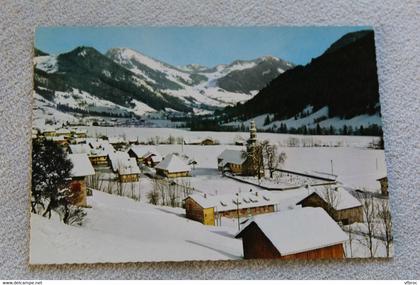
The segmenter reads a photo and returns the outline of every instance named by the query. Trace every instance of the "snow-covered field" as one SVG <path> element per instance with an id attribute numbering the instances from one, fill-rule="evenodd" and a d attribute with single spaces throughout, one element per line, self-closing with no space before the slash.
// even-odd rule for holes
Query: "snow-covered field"
<path id="1" fill-rule="evenodd" d="M 232 238 L 237 229 L 230 227 L 217 227 L 205 226 L 200 223 L 185 218 L 183 209 L 179 208 L 159 207 L 125 198 L 108 194 L 95 190 L 88 202 L 93 208 L 87 209 L 87 216 L 85 224 L 81 227 L 69 226 L 57 220 L 44 218 L 38 215 L 32 214 L 31 219 L 31 235 L 30 258 L 31 264 L 78 263 L 123 262 L 156 261 L 213 260 L 238 259 L 242 258 L 242 241 Z"/>
<path id="2" fill-rule="evenodd" d="M 112 136 L 138 137 L 140 141 L 146 141 L 159 137 L 163 142 L 171 135 L 175 137 L 181 137 L 187 140 L 194 141 L 201 140 L 209 137 L 219 141 L 220 144 L 234 144 L 235 141 L 248 139 L 250 132 L 233 132 L 189 131 L 184 129 L 164 128 L 146 128 L 124 127 L 100 127 L 91 126 L 86 127 L 89 136 L 97 136 L 101 135 Z M 258 140 L 268 140 L 272 143 L 282 146 L 308 146 L 306 147 L 315 146 L 360 147 L 365 148 L 369 146 L 372 142 L 376 142 L 380 139 L 378 137 L 364 136 L 345 136 L 335 135 L 331 136 L 313 135 L 298 135 L 271 133 L 258 132 Z"/>
<path id="3" fill-rule="evenodd" d="M 31 215 L 31 237 L 30 258 L 32 264 L 159 261 L 208 260 L 239 259 L 243 258 L 242 241 L 234 238 L 237 229 L 237 220 L 223 218 L 221 226 L 207 226 L 185 218 L 185 210 L 181 208 L 150 204 L 147 195 L 153 189 L 154 181 L 143 173 L 139 182 L 124 184 L 122 196 L 118 196 L 113 189 L 111 194 L 94 190 L 88 201 L 91 208 L 86 209 L 87 214 L 84 224 L 79 227 L 65 225 L 56 218 L 49 220 L 38 215 Z M 376 179 L 386 174 L 384 151 L 367 148 L 375 137 L 317 136 L 301 136 L 265 133 L 258 133 L 258 140 L 267 139 L 279 146 L 278 152 L 285 151 L 287 158 L 282 168 L 299 172 L 313 171 L 336 174 L 339 183 L 349 188 L 358 189 L 365 189 L 371 192 L 379 192 L 380 186 Z M 157 145 L 156 149 L 164 156 L 171 153 L 178 153 L 196 161 L 192 177 L 175 179 L 179 185 L 187 185 L 196 191 L 210 195 L 235 193 L 239 191 L 260 190 L 257 186 L 247 184 L 222 176 L 217 169 L 217 156 L 225 149 L 244 149 L 245 147 L 232 144 L 239 136 L 245 139 L 250 135 L 246 133 L 191 132 L 179 129 L 123 128 L 88 127 L 88 135 L 94 137 L 99 135 L 128 137 L 151 138 L 158 136 L 163 140 L 170 135 L 191 140 L 202 139 L 208 137 L 219 140 L 221 144 L 206 146 L 197 145 L 165 144 Z M 305 196 L 307 190 L 301 188 L 296 190 L 278 191 L 270 191 L 278 204 L 278 210 L 282 211 L 290 209 L 300 198 Z M 352 249 L 347 241 L 345 247 L 347 257 L 367 257 L 369 253 L 363 243 L 363 235 L 353 236 Z M 104 170 L 101 175 L 104 184 L 100 188 L 107 192 L 107 183 L 116 176 L 109 170 Z M 298 147 L 302 142 L 310 140 L 315 141 L 323 145 L 342 145 L 339 147 Z M 384 246 L 381 240 L 374 240 L 379 256 L 384 256 Z M 287 143 L 291 136 L 298 140 L 297 146 L 290 147 Z M 184 192 L 177 203 L 185 196 Z M 117 188 L 114 183 L 111 188 Z"/>

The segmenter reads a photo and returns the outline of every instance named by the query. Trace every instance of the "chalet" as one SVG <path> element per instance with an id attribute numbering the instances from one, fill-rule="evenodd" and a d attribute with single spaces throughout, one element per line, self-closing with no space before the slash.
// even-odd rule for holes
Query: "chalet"
<path id="1" fill-rule="evenodd" d="M 207 138 L 203 139 L 200 143 L 202 145 L 217 145 L 218 143 L 217 141 L 211 138 Z"/>
<path id="2" fill-rule="evenodd" d="M 344 259 L 344 252 L 343 243 L 348 239 L 346 235 L 337 224 L 322 208 L 298 208 L 293 210 L 283 211 L 276 213 L 252 217 L 235 237 L 242 238 L 244 257 L 246 259 L 258 258 L 267 259 Z"/>
<path id="3" fill-rule="evenodd" d="M 72 136 L 79 138 L 86 138 L 87 136 L 87 130 L 85 129 L 73 129 L 71 132 Z"/>
<path id="4" fill-rule="evenodd" d="M 73 167 L 71 171 L 71 177 L 70 188 L 73 194 L 71 199 L 71 203 L 78 206 L 87 206 L 87 200 L 86 198 L 87 194 L 86 177 L 90 176 L 95 174 L 95 171 L 87 155 L 85 154 L 69 154 L 68 157 L 72 163 Z"/>
<path id="5" fill-rule="evenodd" d="M 271 213 L 276 211 L 276 203 L 268 191 L 260 191 L 256 192 L 248 192 L 235 194 L 211 196 L 206 194 L 193 194 L 184 199 L 187 218 L 198 221 L 206 225 L 215 225 L 215 222 L 222 217 L 231 218 L 255 216 L 255 215 Z"/>
<path id="6" fill-rule="evenodd" d="M 138 164 L 144 164 L 153 167 L 157 165 L 158 163 L 162 161 L 162 157 L 159 152 L 158 152 L 154 146 L 147 146 L 133 145 L 135 146 L 131 146 L 128 152 L 129 156 L 134 158 L 136 159 Z"/>
<path id="7" fill-rule="evenodd" d="M 388 190 L 388 180 L 387 176 L 383 176 L 385 177 L 382 177 L 376 180 L 380 183 L 381 189 L 381 191 L 382 195 L 387 196 L 389 195 Z"/>
<path id="8" fill-rule="evenodd" d="M 232 173 L 235 174 L 242 174 L 246 158 L 243 154 L 243 151 L 226 149 L 217 157 L 218 165 L 218 170 L 223 172 L 227 171 Z"/>
<path id="9" fill-rule="evenodd" d="M 96 149 L 92 149 L 89 154 L 89 159 L 94 166 L 108 166 L 108 152 L 106 151 L 102 148 L 94 148 Z"/>
<path id="10" fill-rule="evenodd" d="M 114 148 L 108 141 L 100 139 L 87 139 L 88 144 L 91 148 L 89 155 L 89 158 L 94 166 L 107 166 L 108 164 L 108 153 L 112 153 L 116 150 Z"/>
<path id="11" fill-rule="evenodd" d="M 118 170 L 117 171 L 120 182 L 124 183 L 131 182 L 135 182 L 139 181 L 140 170 L 135 159 L 131 158 L 129 158 L 125 160 L 119 160 Z"/>
<path id="12" fill-rule="evenodd" d="M 164 157 L 162 161 L 155 166 L 156 172 L 156 174 L 165 177 L 172 178 L 181 177 L 185 177 L 190 176 L 191 168 L 190 166 L 186 164 L 183 160 L 176 155 L 174 154 L 168 154 L 168 155 Z"/>
<path id="13" fill-rule="evenodd" d="M 66 138 L 67 139 L 71 137 L 71 131 L 67 129 L 63 128 L 59 129 L 58 129 L 55 131 L 55 135 L 58 136 L 62 136 Z"/>
<path id="14" fill-rule="evenodd" d="M 68 148 L 69 152 L 69 153 L 76 154 L 82 154 L 80 153 L 90 154 L 90 152 L 92 149 L 89 144 L 85 143 L 81 143 L 79 144 L 69 144 Z"/>
<path id="15" fill-rule="evenodd" d="M 114 148 L 119 149 L 120 149 L 125 146 L 126 142 L 125 142 L 124 138 L 120 137 L 110 137 L 109 136 L 108 141 Z"/>
<path id="16" fill-rule="evenodd" d="M 42 131 L 42 135 L 46 137 L 51 137 L 56 135 L 56 133 L 55 129 L 51 126 L 46 126 Z"/>
<path id="17" fill-rule="evenodd" d="M 120 166 L 124 164 L 124 161 L 126 161 L 130 158 L 127 152 L 117 151 L 113 152 L 108 154 L 109 165 L 110 165 L 113 172 L 117 172 L 119 167 Z"/>
<path id="18" fill-rule="evenodd" d="M 68 141 L 68 140 L 65 136 L 61 135 L 59 136 L 50 137 L 46 138 L 61 146 L 65 148 L 67 148 L 69 144 Z"/>
<path id="19" fill-rule="evenodd" d="M 317 187 L 308 187 L 308 195 L 296 204 L 305 207 L 321 207 L 336 221 L 346 225 L 358 222 L 363 222 L 363 210 L 362 205 L 358 199 L 357 199 L 342 187 L 335 187 L 317 186 Z"/>

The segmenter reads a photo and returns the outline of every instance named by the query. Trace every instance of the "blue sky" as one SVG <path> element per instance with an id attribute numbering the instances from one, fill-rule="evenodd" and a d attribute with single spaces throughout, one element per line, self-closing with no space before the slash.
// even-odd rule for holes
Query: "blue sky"
<path id="1" fill-rule="evenodd" d="M 69 51 L 80 45 L 93 47 L 103 53 L 114 47 L 125 47 L 133 49 L 173 65 L 183 65 L 194 63 L 205 65 L 210 67 L 222 63 L 229 63 L 237 59 L 247 60 L 266 55 L 272 55 L 292 62 L 296 64 L 306 64 L 313 58 L 319 56 L 335 41 L 346 33 L 369 28 L 360 26 L 356 27 L 246 27 L 242 28 L 226 27 L 95 27 L 43 27 L 37 28 L 35 36 L 35 47 L 52 54 L 56 54 Z"/>

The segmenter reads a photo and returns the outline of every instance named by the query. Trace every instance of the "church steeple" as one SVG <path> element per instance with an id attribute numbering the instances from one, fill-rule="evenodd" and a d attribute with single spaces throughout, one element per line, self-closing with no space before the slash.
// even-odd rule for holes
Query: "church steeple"
<path id="1" fill-rule="evenodd" d="M 247 150 L 250 151 L 255 145 L 257 140 L 256 135 L 257 131 L 255 123 L 255 121 L 251 121 L 249 130 L 250 134 L 250 136 L 248 140 L 247 141 Z"/>

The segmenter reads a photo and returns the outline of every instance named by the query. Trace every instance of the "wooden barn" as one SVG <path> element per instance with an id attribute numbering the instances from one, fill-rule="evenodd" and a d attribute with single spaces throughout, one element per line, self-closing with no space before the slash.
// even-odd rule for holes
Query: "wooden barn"
<path id="1" fill-rule="evenodd" d="M 168 154 L 168 155 L 164 157 L 162 161 L 155 166 L 156 172 L 156 174 L 161 176 L 170 178 L 185 177 L 190 176 L 191 168 L 189 165 L 176 155 L 174 154 Z"/>
<path id="2" fill-rule="evenodd" d="M 71 199 L 71 203 L 78 206 L 87 206 L 87 194 L 86 177 L 90 176 L 95 174 L 95 171 L 87 155 L 85 154 L 69 154 L 68 157 L 72 163 L 73 167 L 71 173 L 71 177 L 70 188 L 73 194 Z"/>
<path id="3" fill-rule="evenodd" d="M 276 211 L 276 204 L 268 191 L 260 191 L 256 192 L 248 192 L 235 194 L 211 196 L 206 194 L 192 194 L 185 199 L 186 218 L 198 221 L 206 225 L 215 225 L 216 221 L 222 217 L 231 218 L 256 216 L 255 215 L 271 213 Z"/>
<path id="4" fill-rule="evenodd" d="M 343 244 L 348 238 L 334 220 L 321 208 L 297 208 L 293 210 L 283 211 L 271 214 L 256 216 L 249 220 L 242 229 L 236 236 L 236 238 L 242 238 L 244 257 L 246 259 L 258 258 L 263 259 L 342 259 L 345 257 Z"/>
<path id="5" fill-rule="evenodd" d="M 326 186 L 308 187 L 308 196 L 297 203 L 303 207 L 322 207 L 336 222 L 340 222 L 345 225 L 357 222 L 363 222 L 363 210 L 362 205 L 358 199 L 357 199 L 342 187 L 332 186 L 334 187 Z"/>
<path id="6" fill-rule="evenodd" d="M 380 183 L 381 189 L 381 191 L 382 195 L 387 196 L 389 195 L 388 190 L 388 180 L 387 176 L 383 176 L 385 177 L 382 177 L 376 180 Z"/>
<path id="7" fill-rule="evenodd" d="M 117 170 L 119 179 L 121 183 L 135 182 L 139 181 L 140 171 L 140 170 L 135 159 L 131 158 L 130 158 L 126 160 L 121 160 Z"/>
<path id="8" fill-rule="evenodd" d="M 134 158 L 136 159 L 138 164 L 144 164 L 148 166 L 153 167 L 155 166 L 162 161 L 162 157 L 155 147 L 153 146 L 149 146 L 133 145 L 135 146 L 131 146 L 128 152 L 129 156 Z"/>

